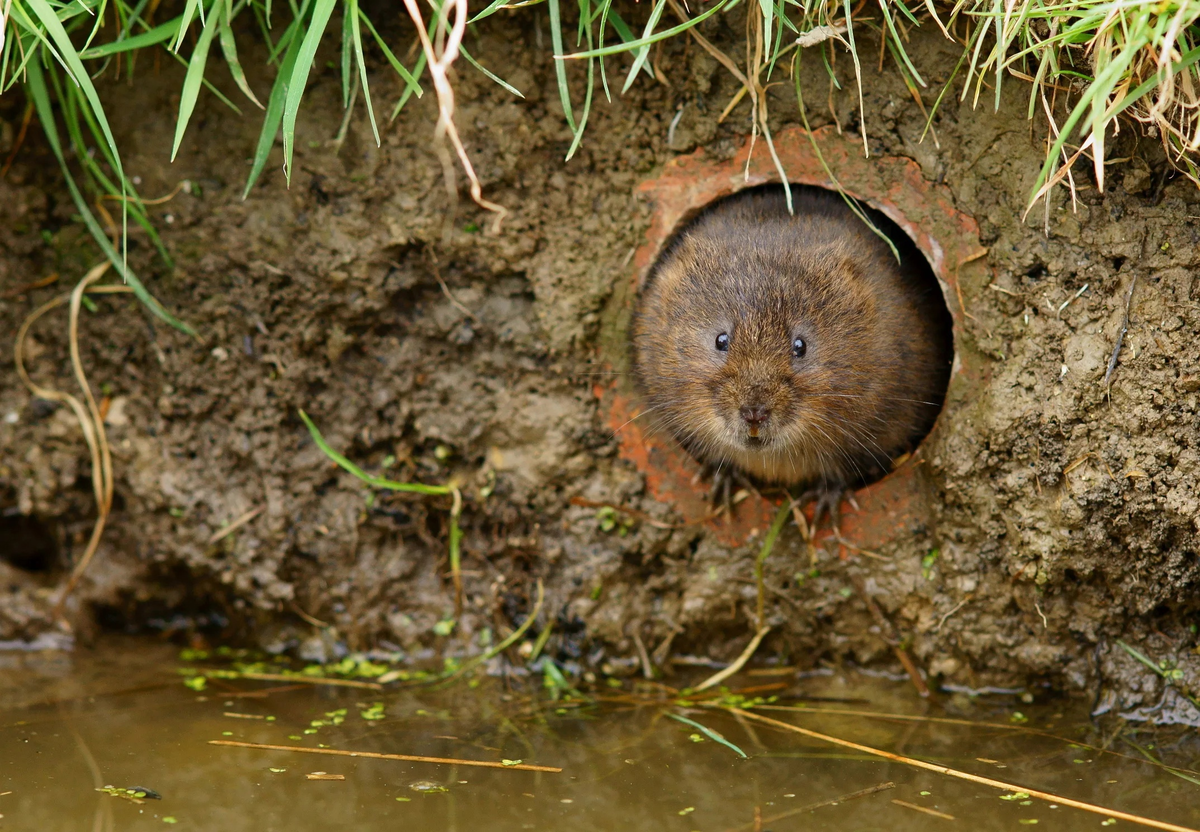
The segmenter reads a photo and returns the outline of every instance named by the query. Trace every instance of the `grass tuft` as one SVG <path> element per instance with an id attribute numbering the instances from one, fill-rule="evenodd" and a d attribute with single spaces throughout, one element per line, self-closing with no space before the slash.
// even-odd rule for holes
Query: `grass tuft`
<path id="1" fill-rule="evenodd" d="M 688 37 L 719 60 L 743 87 L 727 109 L 749 97 L 752 133 L 773 148 L 767 124 L 767 86 L 789 80 L 798 90 L 798 60 L 783 61 L 789 53 L 816 52 L 836 87 L 836 58 L 849 53 L 862 110 L 863 69 L 871 63 L 859 46 L 878 39 L 881 67 L 885 52 L 931 123 L 951 87 L 976 106 L 986 97 L 998 107 L 1004 85 L 1019 81 L 1028 92 L 1028 117 L 1047 123 L 1046 155 L 1030 197 L 1030 206 L 1063 182 L 1075 189 L 1074 164 L 1087 157 L 1102 190 L 1110 140 L 1125 121 L 1161 141 L 1171 163 L 1200 186 L 1200 0 L 960 0 L 953 6 L 886 0 L 852 6 L 850 0 L 714 0 L 684 5 L 675 0 L 621 1 L 628 23 L 613 0 L 577 0 L 570 9 L 557 0 L 491 0 L 469 20 L 476 27 L 499 12 L 545 16 L 550 29 L 549 53 L 564 119 L 572 134 L 568 160 L 583 142 L 598 76 L 604 96 L 611 98 L 606 62 L 621 61 L 624 93 L 644 75 L 648 84 L 664 78 L 655 60 L 661 42 Z M 361 96 L 377 144 L 381 140 L 367 62 L 376 51 L 401 84 L 391 121 L 429 79 L 439 91 L 438 144 L 450 140 L 477 203 L 503 217 L 503 209 L 486 201 L 453 124 L 453 98 L 445 73 L 458 57 L 515 96 L 522 94 L 461 47 L 466 0 L 434 0 L 406 3 L 409 21 L 420 21 L 422 49 L 414 51 L 387 42 L 357 0 L 297 0 L 272 6 L 272 0 L 69 0 L 0 0 L 0 94 L 20 85 L 42 123 L 81 218 L 104 253 L 152 314 L 188 333 L 189 327 L 157 303 L 125 262 L 130 220 L 150 237 L 167 268 L 172 264 L 126 171 L 93 79 L 111 68 L 131 79 L 155 64 L 139 56 L 155 49 L 186 66 L 170 157 L 175 158 L 186 140 L 189 123 L 205 91 L 239 111 L 211 82 L 220 62 L 263 119 L 243 196 L 260 180 L 278 138 L 283 140 L 282 169 L 289 182 L 293 168 L 297 122 L 319 49 L 331 38 L 339 39 L 342 103 L 351 110 Z M 920 97 L 928 82 L 907 49 L 910 34 L 920 26 L 932 26 L 962 48 L 962 57 L 931 108 Z M 250 85 L 238 48 L 238 38 L 259 38 L 276 73 L 265 106 Z M 731 12 L 744 10 L 745 54 L 740 62 L 701 35 L 699 27 L 733 26 Z M 89 207 L 100 197 L 116 198 L 121 204 L 120 229 L 104 228 Z M 573 89 L 568 67 L 585 60 L 584 90 Z M 870 118 L 860 118 L 864 147 Z M 66 151 L 57 118 L 66 121 Z M 408 53 L 411 67 L 396 56 Z"/>

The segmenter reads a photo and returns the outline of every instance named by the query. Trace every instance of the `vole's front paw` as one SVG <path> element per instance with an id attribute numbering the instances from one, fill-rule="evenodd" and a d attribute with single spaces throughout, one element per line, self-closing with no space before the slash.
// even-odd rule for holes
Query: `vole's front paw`
<path id="1" fill-rule="evenodd" d="M 810 533 L 815 538 L 824 518 L 828 515 L 831 530 L 837 539 L 841 540 L 840 525 L 840 510 L 843 501 L 847 501 L 857 508 L 852 491 L 843 484 L 826 484 L 806 491 L 799 497 L 797 503 L 802 507 L 811 502 L 815 502 L 813 518 Z"/>
<path id="2" fill-rule="evenodd" d="M 708 479 L 710 483 L 709 498 L 714 514 L 724 512 L 731 515 L 734 505 L 734 497 L 743 488 L 755 491 L 754 486 L 744 474 L 727 464 L 705 462 L 693 482 Z"/>

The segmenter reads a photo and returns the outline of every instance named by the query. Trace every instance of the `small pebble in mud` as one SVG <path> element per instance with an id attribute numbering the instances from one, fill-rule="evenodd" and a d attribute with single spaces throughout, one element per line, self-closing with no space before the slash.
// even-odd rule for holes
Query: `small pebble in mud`
<path id="1" fill-rule="evenodd" d="M 638 302 L 632 335 L 635 373 L 650 417 L 718 475 L 713 490 L 729 499 L 731 471 L 762 483 L 811 486 L 830 510 L 845 489 L 882 476 L 929 431 L 941 407 L 953 357 L 951 322 L 938 285 L 918 249 L 882 215 L 871 212 L 871 220 L 891 237 L 902 260 L 832 191 L 793 187 L 795 214 L 789 216 L 783 187 L 753 188 L 715 203 L 673 236 L 649 275 Z"/>

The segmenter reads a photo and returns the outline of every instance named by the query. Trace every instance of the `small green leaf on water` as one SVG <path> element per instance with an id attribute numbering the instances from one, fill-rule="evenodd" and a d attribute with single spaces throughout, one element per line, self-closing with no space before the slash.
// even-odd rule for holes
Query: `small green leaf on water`
<path id="1" fill-rule="evenodd" d="M 689 738 L 692 742 L 697 743 L 703 742 L 706 740 L 700 734 L 696 733 L 689 734 Z"/>
<path id="2" fill-rule="evenodd" d="M 395 800 L 401 802 L 411 802 L 411 798 L 407 797 L 396 797 Z"/>
<path id="3" fill-rule="evenodd" d="M 930 796 L 932 792 L 925 790 L 923 790 L 918 793 L 922 796 Z"/>
<path id="4" fill-rule="evenodd" d="M 1010 717 L 1010 722 L 1015 723 L 1023 723 L 1028 722 L 1028 718 L 1022 713 L 1016 710 Z"/>
<path id="5" fill-rule="evenodd" d="M 205 690 L 207 685 L 207 678 L 203 676 L 194 676 L 189 678 L 184 679 L 184 684 L 190 689 L 197 692 Z"/>
<path id="6" fill-rule="evenodd" d="M 519 759 L 514 760 L 506 759 L 501 760 L 503 766 L 514 766 L 522 764 L 523 760 Z"/>
<path id="7" fill-rule="evenodd" d="M 233 736 L 233 732 L 231 731 L 223 731 L 221 736 Z"/>
<path id="8" fill-rule="evenodd" d="M 293 734 L 294 735 L 288 735 L 288 739 L 298 741 L 303 739 L 303 737 L 302 736 Z"/>
<path id="9" fill-rule="evenodd" d="M 360 711 L 360 717 L 365 720 L 372 721 L 380 720 L 384 719 L 386 715 L 383 702 L 375 702 L 369 706 L 359 703 Z"/>
<path id="10" fill-rule="evenodd" d="M 162 818 L 162 822 L 169 824 L 174 824 L 178 822 L 174 816 L 166 816 Z"/>
<path id="11" fill-rule="evenodd" d="M 1101 822 L 1101 826 L 1105 826 L 1105 827 L 1114 825 L 1118 822 L 1113 818 L 1108 818 Z"/>
<path id="12" fill-rule="evenodd" d="M 1032 805 L 1034 801 L 1028 800 L 1024 800 L 1026 801 L 1020 801 L 1019 805 L 1026 806 Z"/>
<path id="13" fill-rule="evenodd" d="M 1028 799 L 1030 796 L 1027 792 L 1019 791 L 1012 794 L 1000 796 L 1000 799 L 1008 801 L 1016 801 Z"/>
<path id="14" fill-rule="evenodd" d="M 695 811 L 695 807 L 688 807 L 679 811 L 678 814 L 680 816 L 685 816 Z"/>

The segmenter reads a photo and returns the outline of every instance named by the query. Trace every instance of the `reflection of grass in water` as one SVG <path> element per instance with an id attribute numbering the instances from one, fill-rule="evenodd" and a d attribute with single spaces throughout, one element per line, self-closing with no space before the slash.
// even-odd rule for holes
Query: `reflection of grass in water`
<path id="1" fill-rule="evenodd" d="M 751 99 L 754 133 L 762 132 L 770 150 L 766 88 L 799 72 L 789 53 L 807 50 L 818 54 L 834 86 L 841 86 L 835 68 L 840 46 L 850 54 L 861 108 L 863 75 L 871 62 L 860 48 L 868 39 L 880 39 L 879 67 L 886 51 L 918 106 L 933 120 L 920 95 L 928 84 L 906 47 L 916 26 L 935 26 L 962 48 L 961 58 L 934 105 L 934 112 L 961 73 L 963 98 L 978 104 L 987 85 L 997 107 L 1006 77 L 1029 83 L 1028 117 L 1046 118 L 1052 132 L 1034 198 L 1069 176 L 1070 164 L 1089 153 L 1102 185 L 1107 137 L 1119 115 L 1133 118 L 1160 138 L 1171 160 L 1193 180 L 1200 176 L 1192 154 L 1200 144 L 1200 73 L 1200 0 L 1019 0 L 1009 3 L 961 0 L 951 8 L 883 0 L 878 5 L 847 0 L 717 0 L 693 13 L 675 0 L 653 0 L 643 22 L 627 21 L 612 0 L 578 0 L 568 21 L 559 0 L 544 0 L 550 27 L 550 50 L 560 102 L 572 139 L 566 158 L 578 151 L 588 122 L 598 75 L 602 94 L 611 98 L 607 59 L 625 55 L 631 60 L 619 88 L 624 93 L 640 75 L 666 80 L 657 61 L 663 41 L 690 37 L 729 71 L 741 85 L 726 113 L 743 97 Z M 22 84 L 56 155 L 77 209 L 98 244 L 153 313 L 183 330 L 188 327 L 160 306 L 127 267 L 124 254 L 104 233 L 85 195 L 117 195 L 122 201 L 121 241 L 125 240 L 130 218 L 145 231 L 167 266 L 171 262 L 128 175 L 92 78 L 109 71 L 133 81 L 156 66 L 163 52 L 186 67 L 170 156 L 177 155 L 203 89 L 240 114 L 241 108 L 212 85 L 216 51 L 248 105 L 262 110 L 262 125 L 243 192 L 247 195 L 264 170 L 276 138 L 282 138 L 284 172 L 290 181 L 296 144 L 296 121 L 320 46 L 331 38 L 340 43 L 337 65 L 347 119 L 332 146 L 339 147 L 352 109 L 361 96 L 377 144 L 380 130 L 366 64 L 368 52 L 382 56 L 401 88 L 389 111 L 392 121 L 412 97 L 423 95 L 422 77 L 432 80 L 439 97 L 439 136 L 453 143 L 479 205 L 504 213 L 484 199 L 453 124 L 453 97 L 444 73 L 458 55 L 514 95 L 522 94 L 504 80 L 505 67 L 485 68 L 459 44 L 467 12 L 465 0 L 431 0 L 427 25 L 417 4 L 408 6 L 409 17 L 424 24 L 422 45 L 408 67 L 356 0 L 299 0 L 286 6 L 267 0 L 188 0 L 164 5 L 155 0 L 5 0 L 0 11 L 0 92 Z M 744 60 L 740 64 L 698 32 L 701 22 L 723 19 L 740 4 L 747 11 Z M 238 46 L 235 23 L 263 45 L 276 76 L 269 93 L 261 97 L 249 84 Z M 498 11 L 542 5 L 543 0 L 493 0 L 470 20 L 478 27 Z M 586 69 L 582 102 L 569 77 L 568 63 L 583 63 Z M 70 156 L 63 149 L 54 104 L 67 128 Z M 869 118 L 861 118 L 864 142 Z"/>

